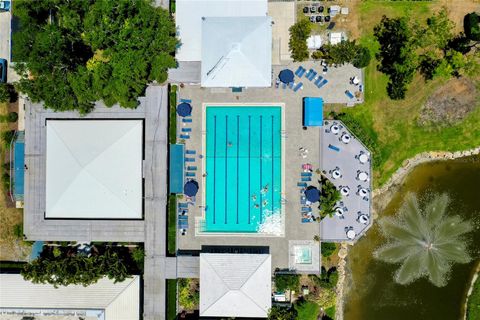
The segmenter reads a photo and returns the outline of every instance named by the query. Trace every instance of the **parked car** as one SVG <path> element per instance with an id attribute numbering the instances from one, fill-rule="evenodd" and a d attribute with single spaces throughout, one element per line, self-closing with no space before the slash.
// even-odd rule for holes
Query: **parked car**
<path id="1" fill-rule="evenodd" d="M 323 16 L 319 16 L 321 15 L 317 16 L 316 17 L 316 21 L 317 23 L 322 22 L 323 22 Z"/>
<path id="2" fill-rule="evenodd" d="M 331 17 L 329 16 L 325 16 L 324 19 L 325 22 L 329 22 L 331 19 Z"/>
<path id="3" fill-rule="evenodd" d="M 310 22 L 313 22 L 314 24 L 315 20 L 315 16 L 310 16 L 309 18 Z"/>
<path id="4" fill-rule="evenodd" d="M 11 4 L 10 0 L 1 0 L 0 3 L 0 12 L 5 12 L 10 11 Z"/>
<path id="5" fill-rule="evenodd" d="M 324 12 L 324 6 L 319 6 L 318 9 L 319 14 L 320 13 Z"/>
<path id="6" fill-rule="evenodd" d="M 316 11 L 316 7 L 315 6 L 311 6 L 310 8 L 310 12 L 313 13 L 317 12 Z"/>
<path id="7" fill-rule="evenodd" d="M 308 14 L 309 12 L 309 7 L 305 6 L 303 9 L 303 13 Z"/>
<path id="8" fill-rule="evenodd" d="M 6 83 L 7 81 L 7 60 L 3 59 L 0 58 L 0 83 Z"/>

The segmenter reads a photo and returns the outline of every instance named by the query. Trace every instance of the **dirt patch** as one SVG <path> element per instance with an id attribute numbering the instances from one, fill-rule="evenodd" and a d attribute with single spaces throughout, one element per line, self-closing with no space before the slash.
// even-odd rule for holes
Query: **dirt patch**
<path id="1" fill-rule="evenodd" d="M 480 11 L 480 0 L 442 0 L 438 1 L 436 7 L 440 8 L 442 7 L 446 7 L 448 11 L 449 18 L 455 23 L 455 31 L 459 32 L 463 31 L 463 19 L 466 14 L 476 11 Z"/>
<path id="2" fill-rule="evenodd" d="M 427 100 L 420 112 L 420 116 L 418 121 L 419 125 L 452 125 L 462 120 L 477 107 L 477 91 L 473 82 L 466 78 L 456 78 L 449 81 L 444 85 L 437 89 Z"/>

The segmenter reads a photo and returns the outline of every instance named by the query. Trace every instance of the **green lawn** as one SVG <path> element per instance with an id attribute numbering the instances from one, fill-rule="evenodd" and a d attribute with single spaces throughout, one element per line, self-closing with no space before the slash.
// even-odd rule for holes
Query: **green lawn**
<path id="1" fill-rule="evenodd" d="M 325 309 L 325 314 L 332 319 L 335 319 L 335 315 L 336 309 L 335 311 L 335 306 L 332 306 L 332 307 Z"/>
<path id="2" fill-rule="evenodd" d="M 295 308 L 298 312 L 297 319 L 302 320 L 315 320 L 317 319 L 319 314 L 320 308 L 318 304 L 310 301 L 306 301 L 304 302 L 295 304 Z"/>
<path id="3" fill-rule="evenodd" d="M 177 315 L 176 308 L 177 290 L 177 280 L 175 279 L 167 279 L 166 282 L 166 295 L 167 301 L 166 308 L 167 320 L 175 320 Z"/>
<path id="4" fill-rule="evenodd" d="M 469 320 L 476 320 L 480 319 L 480 276 L 476 281 L 474 285 L 473 291 L 468 300 L 467 309 L 467 315 L 466 319 Z"/>
<path id="5" fill-rule="evenodd" d="M 175 255 L 176 251 L 176 195 L 169 195 L 168 197 L 167 214 L 168 212 L 167 221 L 167 249 L 169 255 Z"/>
<path id="6" fill-rule="evenodd" d="M 390 177 L 402 164 L 405 160 L 425 151 L 457 151 L 473 148 L 480 145 L 480 107 L 470 114 L 462 123 L 447 128 L 427 128 L 417 126 L 417 120 L 421 107 L 428 97 L 444 82 L 440 80 L 431 81 L 426 83 L 418 74 L 410 86 L 405 100 L 395 101 L 389 99 L 386 93 L 387 76 L 377 71 L 377 63 L 374 59 L 365 71 L 365 103 L 354 108 L 342 109 L 361 124 L 364 130 L 375 140 L 379 150 L 379 159 L 378 164 L 374 169 L 374 186 L 378 187 L 385 183 Z M 435 2 L 382 2 L 380 7 L 377 1 L 362 1 L 359 8 L 360 22 L 362 33 L 361 43 L 369 48 L 373 57 L 379 48 L 373 36 L 373 28 L 380 20 L 384 14 L 390 17 L 405 15 L 418 21 L 424 21 L 426 17 L 430 15 L 431 7 Z"/>

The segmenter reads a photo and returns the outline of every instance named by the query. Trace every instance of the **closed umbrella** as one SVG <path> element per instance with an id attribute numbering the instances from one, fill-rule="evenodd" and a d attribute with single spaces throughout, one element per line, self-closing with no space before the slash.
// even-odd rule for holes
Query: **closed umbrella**
<path id="1" fill-rule="evenodd" d="M 182 117 L 185 117 L 191 115 L 192 110 L 192 106 L 189 103 L 183 102 L 177 106 L 177 114 Z"/>
<path id="2" fill-rule="evenodd" d="M 319 201 L 320 197 L 320 194 L 318 189 L 314 187 L 309 187 L 305 192 L 305 196 L 308 201 L 313 203 Z"/>
<path id="3" fill-rule="evenodd" d="M 187 196 L 192 197 L 196 195 L 198 191 L 199 187 L 198 182 L 194 180 L 189 180 L 184 186 L 184 194 Z"/>
<path id="4" fill-rule="evenodd" d="M 284 69 L 279 73 L 279 77 L 280 81 L 287 84 L 293 82 L 294 78 L 294 74 L 292 70 L 288 69 Z"/>

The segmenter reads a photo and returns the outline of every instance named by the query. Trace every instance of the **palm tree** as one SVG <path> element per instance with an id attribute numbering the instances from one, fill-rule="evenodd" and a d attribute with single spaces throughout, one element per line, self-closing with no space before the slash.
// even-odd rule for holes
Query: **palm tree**
<path id="1" fill-rule="evenodd" d="M 416 195 L 408 194 L 396 217 L 388 217 L 380 220 L 381 230 L 386 237 L 391 239 L 388 243 L 377 249 L 374 255 L 379 259 L 389 263 L 401 263 L 400 268 L 396 271 L 395 280 L 400 284 L 408 284 L 422 277 L 427 277 L 436 286 L 441 287 L 446 285 L 451 267 L 453 263 L 466 263 L 470 261 L 465 234 L 471 231 L 473 227 L 469 221 L 463 221 L 460 216 L 447 216 L 446 213 L 450 198 L 445 194 L 437 195 L 421 210 Z"/>

